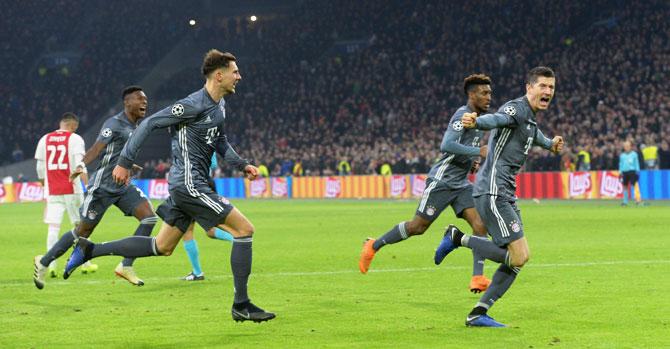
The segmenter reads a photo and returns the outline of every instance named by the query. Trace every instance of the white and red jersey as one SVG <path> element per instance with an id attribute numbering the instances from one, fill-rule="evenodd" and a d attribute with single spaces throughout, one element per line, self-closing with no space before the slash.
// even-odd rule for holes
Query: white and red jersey
<path id="1" fill-rule="evenodd" d="M 38 161 L 38 166 L 42 166 L 38 170 L 38 176 L 42 174 L 45 184 L 45 196 L 54 195 L 63 195 L 81 193 L 82 191 L 81 185 L 78 180 L 71 182 L 69 177 L 83 157 L 85 152 L 85 146 L 83 138 L 77 134 L 63 130 L 57 130 L 43 136 L 40 140 L 36 150 L 35 157 Z"/>

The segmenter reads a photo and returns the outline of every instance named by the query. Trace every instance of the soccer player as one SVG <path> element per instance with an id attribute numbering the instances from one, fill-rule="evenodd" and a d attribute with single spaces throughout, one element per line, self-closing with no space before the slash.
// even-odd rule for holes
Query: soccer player
<path id="1" fill-rule="evenodd" d="M 641 203 L 641 198 L 635 189 L 638 179 L 638 175 L 640 168 L 638 154 L 632 149 L 632 145 L 630 141 L 624 141 L 623 144 L 624 152 L 621 153 L 619 159 L 619 171 L 623 181 L 623 186 L 624 188 L 622 206 L 627 206 L 628 204 L 629 195 L 632 189 L 632 195 L 638 205 Z"/>
<path id="2" fill-rule="evenodd" d="M 83 191 L 80 181 L 70 181 L 71 173 L 78 163 L 83 159 L 85 151 L 85 144 L 83 138 L 75 133 L 79 125 L 79 118 L 73 113 L 67 111 L 61 118 L 58 130 L 48 133 L 39 140 L 35 155 L 37 162 L 36 169 L 38 178 L 44 182 L 46 205 L 44 216 L 44 222 L 48 225 L 47 244 L 47 250 L 51 249 L 58 239 L 63 216 L 66 211 L 72 226 L 78 225 L 79 219 L 78 209 L 83 199 Z M 56 262 L 52 261 L 48 266 L 48 272 L 51 278 L 57 278 Z M 87 175 L 83 174 L 82 179 L 86 185 L 88 181 Z"/>
<path id="3" fill-rule="evenodd" d="M 495 301 L 502 297 L 512 284 L 523 265 L 528 261 L 530 254 L 528 244 L 524 235 L 520 212 L 515 202 L 516 175 L 525 162 L 528 152 L 533 145 L 538 145 L 555 153 L 561 152 L 564 140 L 559 136 L 549 139 L 539 130 L 536 121 L 536 113 L 547 109 L 554 95 L 555 87 L 555 75 L 552 69 L 545 67 L 535 67 L 529 71 L 526 82 L 526 95 L 505 103 L 495 114 L 488 114 L 478 117 L 476 113 L 465 113 L 462 118 L 463 127 L 469 129 L 493 130 L 490 136 L 488 146 L 491 150 L 476 177 L 474 192 L 474 199 L 477 210 L 481 216 L 493 241 L 463 234 L 457 227 L 450 225 L 435 253 L 435 262 L 440 263 L 452 251 L 461 246 L 469 248 L 485 258 L 501 264 L 493 276 L 492 282 L 466 319 L 466 326 L 499 327 L 505 326 L 486 314 Z"/>
<path id="4" fill-rule="evenodd" d="M 156 238 L 136 236 L 101 244 L 95 244 L 84 238 L 80 238 L 66 266 L 66 273 L 70 273 L 82 263 L 92 258 L 108 255 L 119 255 L 127 257 L 141 257 L 157 255 L 169 256 L 194 220 L 207 231 L 214 227 L 219 227 L 230 232 L 234 237 L 230 259 L 234 285 L 234 299 L 231 311 L 233 320 L 261 322 L 275 318 L 275 313 L 267 312 L 253 304 L 248 297 L 247 285 L 252 263 L 252 237 L 254 230 L 252 223 L 225 198 L 220 196 L 208 185 L 210 160 L 215 150 L 228 163 L 234 166 L 252 180 L 258 176 L 257 168 L 238 155 L 229 143 L 224 132 L 225 104 L 223 97 L 234 92 L 237 84 L 241 79 L 235 56 L 212 49 L 205 56 L 201 71 L 206 78 L 205 87 L 151 116 L 137 128 L 126 144 L 113 174 L 118 183 L 128 183 L 129 171 L 143 142 L 152 130 L 170 127 L 172 135 L 172 152 L 173 162 L 169 176 L 169 197 L 156 211 L 164 222 Z"/>
<path id="5" fill-rule="evenodd" d="M 139 188 L 132 185 L 117 184 L 112 178 L 112 172 L 113 166 L 120 155 L 121 150 L 140 120 L 145 117 L 148 100 L 141 87 L 137 86 L 130 86 L 123 89 L 122 96 L 124 104 L 124 110 L 118 114 L 111 117 L 105 121 L 95 143 L 86 153 L 72 175 L 71 179 L 86 172 L 86 166 L 92 162 L 95 158 L 99 158 L 99 164 L 95 172 L 91 177 L 86 196 L 80 210 L 80 222 L 74 229 L 64 234 L 44 256 L 37 256 L 34 261 L 35 271 L 33 278 L 36 286 L 41 290 L 44 286 L 44 268 L 57 258 L 64 254 L 73 244 L 77 237 L 89 237 L 110 205 L 115 205 L 127 216 L 134 215 L 140 223 L 135 232 L 139 236 L 149 236 L 156 222 L 157 218 L 149 201 Z M 135 259 L 125 258 L 115 269 L 115 274 L 136 286 L 141 286 L 145 283 L 138 278 L 132 266 Z M 66 279 L 71 275 L 66 270 L 62 276 Z"/>
<path id="6" fill-rule="evenodd" d="M 467 176 L 477 158 L 486 156 L 487 146 L 479 147 L 482 131 L 475 129 L 464 129 L 461 118 L 466 112 L 485 113 L 490 105 L 492 91 L 490 78 L 482 73 L 465 77 L 463 86 L 467 99 L 467 104 L 462 106 L 454 113 L 444 134 L 440 148 L 442 155 L 429 172 L 424 192 L 412 221 L 400 223 L 378 239 L 368 238 L 364 244 L 359 263 L 359 268 L 362 273 L 366 273 L 376 252 L 386 245 L 403 241 L 411 236 L 423 234 L 447 206 L 451 206 L 457 217 L 466 219 L 477 236 L 486 237 L 486 229 L 475 208 L 473 197 L 473 185 L 468 181 Z M 474 267 L 472 279 L 469 286 L 470 290 L 475 293 L 485 291 L 490 282 L 483 274 L 484 259 L 473 250 Z"/>

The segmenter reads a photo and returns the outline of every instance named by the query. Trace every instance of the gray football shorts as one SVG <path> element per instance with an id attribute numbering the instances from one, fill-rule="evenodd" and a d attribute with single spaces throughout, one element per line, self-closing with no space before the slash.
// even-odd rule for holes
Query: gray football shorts
<path id="1" fill-rule="evenodd" d="M 473 193 L 473 189 L 472 185 L 457 189 L 449 188 L 446 184 L 441 181 L 436 181 L 432 178 L 427 178 L 426 185 L 421 200 L 416 211 L 417 215 L 431 222 L 435 220 L 447 206 L 451 205 L 457 218 L 462 218 L 463 211 L 468 208 L 474 208 Z"/>
<path id="2" fill-rule="evenodd" d="M 118 193 L 109 192 L 101 188 L 95 188 L 88 191 L 80 210 L 81 220 L 88 224 L 97 225 L 102 218 L 108 208 L 112 205 L 116 206 L 127 216 L 133 216 L 136 208 L 143 203 L 148 202 L 151 207 L 150 202 L 141 190 L 134 185 L 130 184 L 125 190 Z"/>
<path id="3" fill-rule="evenodd" d="M 199 185 L 189 190 L 183 186 L 168 190 L 170 195 L 158 208 L 156 212 L 164 222 L 179 229 L 182 233 L 186 232 L 191 223 L 195 221 L 206 231 L 224 222 L 229 213 L 233 210 L 234 206 L 224 197 L 220 196 L 210 187 L 206 185 Z"/>
<path id="4" fill-rule="evenodd" d="M 523 225 L 520 213 L 515 201 L 501 198 L 489 195 L 483 195 L 474 198 L 475 206 L 485 225 L 489 234 L 496 245 L 503 248 L 513 241 L 520 239 L 524 236 L 523 229 Z"/>

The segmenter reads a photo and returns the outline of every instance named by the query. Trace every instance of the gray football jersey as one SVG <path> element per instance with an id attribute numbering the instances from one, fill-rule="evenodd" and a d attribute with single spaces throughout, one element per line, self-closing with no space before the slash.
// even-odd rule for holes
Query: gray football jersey
<path id="1" fill-rule="evenodd" d="M 99 156 L 99 163 L 97 168 L 89 181 L 88 191 L 100 188 L 111 193 L 119 193 L 126 190 L 126 186 L 115 183 L 111 176 L 113 169 L 116 164 L 124 145 L 136 127 L 128 118 L 124 112 L 120 112 L 105 121 L 95 142 L 103 142 L 106 146 Z"/>
<path id="2" fill-rule="evenodd" d="M 222 98 L 218 103 L 213 100 L 204 88 L 195 92 L 147 118 L 137 129 L 126 144 L 119 160 L 119 165 L 130 169 L 142 143 L 153 129 L 169 127 L 171 135 L 172 165 L 168 177 L 170 190 L 180 187 L 185 187 L 192 196 L 199 196 L 197 188 L 201 186 L 208 186 L 209 170 L 213 153 L 218 152 L 226 161 L 241 170 L 249 163 L 241 158 L 230 146 L 224 133 L 225 109 L 225 102 Z"/>
<path id="3" fill-rule="evenodd" d="M 445 132 L 441 145 L 442 156 L 433 166 L 429 172 L 428 176 L 445 184 L 450 188 L 457 189 L 470 185 L 467 176 L 472 166 L 474 161 L 479 155 L 479 144 L 483 132 L 478 129 L 465 129 L 461 121 L 463 114 L 471 111 L 467 105 L 463 105 L 453 115 Z"/>
<path id="4" fill-rule="evenodd" d="M 487 194 L 497 196 L 505 199 L 516 200 L 516 175 L 525 162 L 530 148 L 534 145 L 539 145 L 547 149 L 551 148 L 551 142 L 538 129 L 534 114 L 525 96 L 510 101 L 505 104 L 494 114 L 483 115 L 477 119 L 477 128 L 490 129 L 495 128 L 490 135 L 488 145 L 488 153 L 484 163 L 476 176 L 474 192 L 475 197 Z M 490 122 L 497 119 L 497 125 L 493 126 Z"/>

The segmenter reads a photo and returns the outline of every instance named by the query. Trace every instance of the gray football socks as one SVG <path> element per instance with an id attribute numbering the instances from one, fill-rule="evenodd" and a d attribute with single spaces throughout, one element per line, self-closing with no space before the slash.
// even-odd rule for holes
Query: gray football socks
<path id="1" fill-rule="evenodd" d="M 71 247 L 72 247 L 77 236 L 73 231 L 69 231 L 64 233 L 60 238 L 46 254 L 41 258 L 40 262 L 43 266 L 47 266 L 56 259 L 61 256 Z"/>
<path id="2" fill-rule="evenodd" d="M 375 241 L 373 245 L 373 250 L 377 251 L 384 246 L 388 244 L 393 244 L 399 242 L 408 238 L 409 237 L 406 228 L 406 222 L 401 222 Z"/>
<path id="3" fill-rule="evenodd" d="M 157 222 L 157 216 L 151 216 L 141 220 L 139 225 L 135 231 L 134 236 L 143 236 L 147 237 L 151 235 L 153 228 Z M 124 258 L 122 261 L 122 265 L 125 267 L 132 266 L 133 262 L 134 262 L 134 258 Z"/>
<path id="4" fill-rule="evenodd" d="M 91 258 L 107 255 L 112 255 L 123 256 L 129 258 L 134 258 L 158 255 L 155 238 L 146 236 L 132 236 L 126 238 L 109 242 L 94 244 L 91 251 Z"/>
<path id="5" fill-rule="evenodd" d="M 512 284 L 520 270 L 520 268 L 512 268 L 504 264 L 501 264 L 493 276 L 491 283 L 488 288 L 480 299 L 476 306 L 481 306 L 488 309 L 493 305 L 495 301 L 502 297 Z"/>
<path id="6" fill-rule="evenodd" d="M 234 282 L 234 303 L 241 303 L 249 301 L 247 290 L 247 286 L 252 264 L 252 236 L 247 236 L 245 237 L 237 237 L 233 239 L 232 249 L 230 259 Z"/>
<path id="7" fill-rule="evenodd" d="M 472 275 L 474 276 L 479 275 L 483 275 L 483 271 L 485 262 L 485 258 L 478 254 L 473 248 L 472 252 L 473 256 L 473 270 Z"/>

